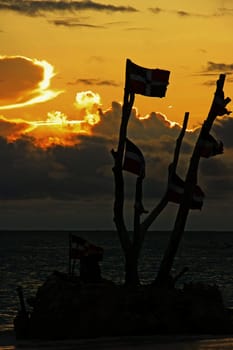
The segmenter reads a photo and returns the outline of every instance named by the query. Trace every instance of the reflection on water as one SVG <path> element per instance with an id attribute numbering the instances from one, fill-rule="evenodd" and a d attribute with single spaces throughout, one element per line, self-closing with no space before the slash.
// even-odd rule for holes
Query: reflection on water
<path id="1" fill-rule="evenodd" d="M 22 349 L 33 350 L 56 350 L 54 349 L 63 350 L 94 350 L 98 349 L 102 350 L 130 350 L 134 349 L 139 350 L 205 350 L 233 350 L 233 338 L 228 337 L 222 338 L 221 337 L 215 338 L 205 338 L 204 336 L 186 337 L 151 336 L 151 337 L 123 337 L 101 339 L 65 341 L 37 342 L 28 341 L 26 342 L 21 341 L 18 345 L 5 345 L 0 347 L 1 350 L 18 350 Z"/>

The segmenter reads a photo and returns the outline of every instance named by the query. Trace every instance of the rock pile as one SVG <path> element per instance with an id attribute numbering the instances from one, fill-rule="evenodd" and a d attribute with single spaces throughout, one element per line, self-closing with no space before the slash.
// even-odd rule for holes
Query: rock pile
<path id="1" fill-rule="evenodd" d="M 104 280 L 98 283 L 84 283 L 78 277 L 72 278 L 65 274 L 55 271 L 38 290 L 34 300 L 32 312 L 26 318 L 26 322 L 20 314 L 15 318 L 15 325 L 16 337 L 29 337 L 45 339 L 88 338 L 103 336 L 132 335 L 171 334 L 177 333 L 188 334 L 207 333 L 218 334 L 232 332 L 232 324 L 229 313 L 224 306 L 219 289 L 215 286 L 208 286 L 198 283 L 186 285 L 181 289 L 164 289 L 149 285 L 130 288 L 123 286 L 116 285 L 110 281 Z"/>

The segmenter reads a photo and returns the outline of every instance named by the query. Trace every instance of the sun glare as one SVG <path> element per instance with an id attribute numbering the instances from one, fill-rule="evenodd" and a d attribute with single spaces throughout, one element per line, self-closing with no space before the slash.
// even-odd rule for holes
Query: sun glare
<path id="1" fill-rule="evenodd" d="M 176 122 L 174 122 L 168 119 L 166 115 L 160 112 L 155 112 L 156 118 L 158 118 L 158 119 L 163 121 L 169 128 L 172 128 L 177 126 L 180 127 L 180 124 Z M 150 119 L 152 115 L 151 114 L 147 114 L 144 116 L 139 116 L 139 120 L 145 120 Z"/>
<path id="2" fill-rule="evenodd" d="M 55 145 L 72 146 L 80 142 L 78 136 L 83 134 L 90 135 L 92 134 L 92 127 L 101 121 L 99 110 L 101 103 L 99 95 L 89 91 L 77 93 L 75 103 L 76 108 L 78 109 L 77 114 L 77 119 L 69 119 L 67 115 L 58 110 L 49 112 L 48 111 L 46 120 L 28 121 L 19 120 L 15 119 L 8 122 L 8 133 L 4 135 L 10 142 L 16 140 L 24 135 L 32 138 L 33 143 L 37 146 L 45 149 Z M 2 121 L 6 122 L 6 119 L 2 118 Z M 48 86 L 46 82 L 44 86 Z"/>
<path id="3" fill-rule="evenodd" d="M 145 116 L 139 116 L 139 120 L 146 120 L 150 118 L 150 114 L 146 114 Z"/>
<path id="4" fill-rule="evenodd" d="M 92 126 L 98 123 L 99 123 L 100 119 L 100 118 L 99 114 L 88 114 L 87 116 L 86 114 L 85 120 L 88 124 L 92 125 Z"/>
<path id="5" fill-rule="evenodd" d="M 67 119 L 68 117 L 63 113 L 59 111 L 55 111 L 53 112 L 49 112 L 47 115 L 47 119 L 44 121 L 34 121 L 30 123 L 34 125 L 35 126 L 43 126 L 41 125 L 48 126 L 57 126 L 64 127 L 68 125 L 71 125 L 84 123 L 84 121 L 82 119 L 81 121 L 77 120 L 71 120 L 71 121 Z"/>
<path id="6" fill-rule="evenodd" d="M 37 87 L 31 90 L 29 95 L 28 91 L 26 92 L 27 94 L 24 101 L 24 95 L 25 91 L 22 91 L 22 102 L 18 102 L 0 106 L 0 110 L 14 109 L 45 102 L 52 99 L 56 97 L 64 91 L 57 91 L 50 89 L 49 88 L 51 80 L 55 75 L 54 68 L 53 66 L 44 60 L 40 61 L 36 59 L 30 59 L 26 57 L 20 56 L 18 57 L 20 57 L 27 61 L 30 61 L 33 65 L 38 66 L 40 66 L 43 70 L 43 78 L 42 80 L 38 82 Z"/>
<path id="7" fill-rule="evenodd" d="M 44 71 L 44 78 L 39 84 L 40 89 L 43 90 L 47 89 L 50 85 L 50 80 L 55 76 L 54 67 L 50 64 L 44 60 L 40 61 L 36 60 L 33 60 L 34 63 L 42 67 Z"/>
<path id="8" fill-rule="evenodd" d="M 34 128 L 31 134 L 35 139 L 36 145 L 43 148 L 47 148 L 52 145 L 73 145 L 79 143 L 77 136 L 79 135 L 86 134 L 91 135 L 93 126 L 101 121 L 99 110 L 101 103 L 100 95 L 91 91 L 85 91 L 76 93 L 75 106 L 80 112 L 79 119 L 69 119 L 67 115 L 60 111 L 54 111 L 47 113 L 47 120 L 29 122 Z"/>
<path id="9" fill-rule="evenodd" d="M 76 107 L 80 109 L 85 108 L 85 109 L 92 108 L 95 106 L 100 107 L 101 103 L 101 99 L 99 94 L 91 91 L 86 91 L 82 92 L 78 92 L 76 95 L 76 104 L 75 102 Z"/>

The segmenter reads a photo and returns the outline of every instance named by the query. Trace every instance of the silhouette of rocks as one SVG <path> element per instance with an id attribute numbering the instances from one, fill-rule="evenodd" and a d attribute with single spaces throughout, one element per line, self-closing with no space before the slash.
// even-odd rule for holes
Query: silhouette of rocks
<path id="1" fill-rule="evenodd" d="M 133 335 L 170 334 L 178 333 L 195 334 L 206 333 L 218 334 L 232 332 L 233 327 L 229 313 L 224 306 L 221 294 L 217 286 L 212 286 L 196 283 L 186 285 L 181 289 L 163 289 L 152 285 L 140 286 L 132 288 L 116 285 L 112 281 L 104 280 L 98 283 L 84 283 L 77 277 L 70 278 L 67 274 L 53 272 L 38 290 L 33 303 L 33 308 L 27 322 L 27 329 L 22 333 L 20 318 L 15 320 L 16 337 L 26 337 L 50 339 L 81 338 L 89 338 L 101 336 Z"/>

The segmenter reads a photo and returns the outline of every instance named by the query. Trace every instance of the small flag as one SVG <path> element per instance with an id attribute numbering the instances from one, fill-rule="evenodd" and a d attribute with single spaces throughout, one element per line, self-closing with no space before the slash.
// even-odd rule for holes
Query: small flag
<path id="1" fill-rule="evenodd" d="M 223 92 L 220 94 L 215 96 L 214 102 L 212 107 L 212 111 L 215 115 L 220 116 L 222 116 L 226 114 L 228 115 L 232 112 L 227 110 L 226 105 L 232 100 L 228 97 L 224 99 L 224 94 Z"/>
<path id="2" fill-rule="evenodd" d="M 127 59 L 127 74 L 129 91 L 134 93 L 152 97 L 164 97 L 166 93 L 167 87 L 169 83 L 169 79 L 170 71 L 166 70 L 156 69 L 150 69 L 139 66 L 133 63 L 131 60 Z"/>
<path id="3" fill-rule="evenodd" d="M 143 178 L 145 177 L 145 161 L 142 153 L 138 147 L 132 142 L 128 139 L 126 137 L 125 150 L 125 154 L 123 166 L 123 170 L 125 170 L 132 173 L 137 175 Z"/>
<path id="4" fill-rule="evenodd" d="M 71 235 L 70 240 L 71 240 L 70 245 L 71 243 L 70 250 L 70 258 L 73 259 L 79 259 L 84 256 L 88 256 L 93 255 L 99 256 L 100 261 L 101 260 L 103 256 L 103 250 L 101 247 L 95 246 L 95 245 L 80 237 L 73 235 Z"/>
<path id="5" fill-rule="evenodd" d="M 200 151 L 200 156 L 207 158 L 220 154 L 224 154 L 223 153 L 224 150 L 222 141 L 217 141 L 213 136 L 208 133 L 209 134 L 203 135 L 200 139 L 199 143 Z"/>
<path id="6" fill-rule="evenodd" d="M 172 202 L 180 204 L 184 193 L 184 182 L 177 174 L 173 174 L 171 179 L 168 185 L 168 200 Z M 202 207 L 204 198 L 204 194 L 200 187 L 196 185 L 194 190 L 193 197 L 191 202 L 190 209 L 199 209 L 199 211 Z"/>

